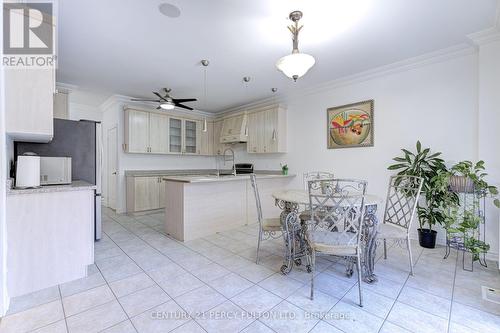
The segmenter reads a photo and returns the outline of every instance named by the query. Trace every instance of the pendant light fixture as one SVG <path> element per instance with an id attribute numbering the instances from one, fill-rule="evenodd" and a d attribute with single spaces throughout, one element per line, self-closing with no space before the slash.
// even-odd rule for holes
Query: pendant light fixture
<path id="1" fill-rule="evenodd" d="M 304 14 L 300 11 L 294 11 L 289 14 L 289 18 L 294 24 L 287 27 L 292 34 L 293 46 L 292 54 L 283 57 L 277 61 L 276 66 L 278 70 L 284 73 L 287 77 L 291 78 L 295 81 L 307 73 L 310 68 L 315 64 L 315 60 L 313 56 L 304 53 L 300 53 L 298 49 L 298 35 L 303 26 L 302 24 L 300 27 L 298 23 Z"/>
<path id="2" fill-rule="evenodd" d="M 202 67 L 203 65 L 204 67 L 204 108 L 206 111 L 207 97 L 207 68 L 209 64 L 209 61 L 207 60 L 201 60 Z M 207 132 L 208 128 L 207 124 L 207 120 L 204 116 L 202 132 Z"/>
<path id="3" fill-rule="evenodd" d="M 248 83 L 250 82 L 251 78 L 249 76 L 245 76 L 244 78 L 243 76 L 243 81 L 245 84 L 245 94 L 247 98 L 248 96 Z M 245 128 L 245 136 L 248 136 L 248 124 Z M 245 108 L 245 112 L 248 112 L 248 105 L 246 104 Z"/>

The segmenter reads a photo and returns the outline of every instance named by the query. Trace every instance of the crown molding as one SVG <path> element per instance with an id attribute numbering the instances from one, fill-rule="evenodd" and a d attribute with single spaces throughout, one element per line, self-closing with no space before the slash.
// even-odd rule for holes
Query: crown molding
<path id="1" fill-rule="evenodd" d="M 480 46 L 494 42 L 499 41 L 500 41 L 500 26 L 498 26 L 498 22 L 497 20 L 497 25 L 493 27 L 474 33 L 467 35 L 467 36 L 475 46 Z"/>
<path id="2" fill-rule="evenodd" d="M 303 98 L 305 96 L 312 95 L 344 86 L 352 85 L 385 76 L 399 73 L 416 69 L 430 65 L 477 53 L 477 49 L 469 44 L 463 43 L 451 47 L 435 51 L 411 58 L 400 61 L 348 76 L 320 84 L 304 89 L 299 93 L 295 92 L 286 94 L 282 94 L 250 103 L 239 106 L 228 108 L 216 113 L 217 117 L 222 114 L 225 115 L 235 112 L 240 112 L 250 108 L 258 108 L 280 103 L 285 103 L 290 100 Z"/>
<path id="3" fill-rule="evenodd" d="M 135 102 L 130 100 L 134 97 L 116 94 L 111 96 L 105 101 L 101 104 L 100 104 L 98 108 L 103 111 L 117 105 L 122 108 L 139 108 L 143 110 L 152 111 L 156 111 L 157 103 L 153 102 Z M 198 110 L 186 111 L 180 108 L 175 108 L 172 110 L 176 114 L 190 116 L 195 116 L 211 118 L 215 117 L 214 113 Z"/>
<path id="4" fill-rule="evenodd" d="M 78 89 L 78 86 L 76 85 L 59 82 L 56 82 L 56 89 L 60 90 L 67 93 L 71 93 L 73 91 Z"/>

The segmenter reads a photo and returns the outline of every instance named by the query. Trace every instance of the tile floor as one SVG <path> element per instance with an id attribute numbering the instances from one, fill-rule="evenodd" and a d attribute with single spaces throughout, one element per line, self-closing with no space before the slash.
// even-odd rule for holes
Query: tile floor
<path id="1" fill-rule="evenodd" d="M 294 269 L 287 277 L 280 274 L 282 247 L 280 240 L 263 242 L 260 265 L 254 264 L 257 225 L 246 226 L 190 242 L 180 243 L 162 233 L 163 214 L 153 214 L 133 217 L 116 214 L 104 208 L 103 224 L 104 236 L 95 246 L 95 264 L 90 267 L 88 277 L 13 299 L 8 315 L 1 320 L 0 332 L 86 332 L 114 332 L 118 333 L 141 332 L 353 332 L 500 332 L 500 305 L 483 301 L 480 292 L 481 285 L 500 288 L 500 275 L 494 262 L 486 269 L 477 267 L 474 273 L 463 271 L 456 253 L 443 261 L 444 248 L 425 250 L 414 244 L 415 276 L 410 277 L 408 273 L 406 252 L 398 247 L 390 247 L 387 261 L 378 257 L 376 273 L 379 277 L 378 283 L 370 285 L 363 283 L 365 303 L 363 308 L 358 307 L 356 277 L 348 278 L 344 275 L 342 264 L 333 259 L 318 258 L 315 301 L 309 301 L 309 275 L 301 269 Z"/>

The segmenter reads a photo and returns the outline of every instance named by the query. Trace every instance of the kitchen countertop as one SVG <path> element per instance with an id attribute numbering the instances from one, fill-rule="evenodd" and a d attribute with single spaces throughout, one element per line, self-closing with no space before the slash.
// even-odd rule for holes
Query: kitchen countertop
<path id="1" fill-rule="evenodd" d="M 63 185 L 47 185 L 36 188 L 22 189 L 18 189 L 7 187 L 7 195 L 28 194 L 46 193 L 59 192 L 73 191 L 92 190 L 96 189 L 96 186 L 90 183 L 83 181 L 75 180 L 71 184 Z"/>
<path id="2" fill-rule="evenodd" d="M 199 175 L 177 176 L 163 176 L 161 180 L 168 181 L 189 183 L 204 183 L 221 182 L 232 181 L 247 180 L 250 178 L 248 174 L 241 174 L 236 176 L 230 175 L 219 176 L 213 175 Z M 265 179 L 284 178 L 288 178 L 295 177 L 295 174 L 284 175 L 275 173 L 271 174 L 260 173 L 256 173 L 257 179 Z"/>

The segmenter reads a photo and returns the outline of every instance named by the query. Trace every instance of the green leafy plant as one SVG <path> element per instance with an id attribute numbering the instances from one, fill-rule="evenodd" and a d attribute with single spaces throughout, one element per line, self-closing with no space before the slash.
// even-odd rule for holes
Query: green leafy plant
<path id="1" fill-rule="evenodd" d="M 446 217 L 445 228 L 450 236 L 459 236 L 462 240 L 464 248 L 472 254 L 473 261 L 479 260 L 479 255 L 489 251 L 490 245 L 479 239 L 480 224 L 483 223 L 483 219 L 476 213 L 479 205 L 479 199 L 475 196 L 472 206 L 468 207 L 461 213 L 459 203 L 453 206 L 445 213 Z M 493 202 L 496 207 L 500 207 L 500 201 L 498 198 L 498 189 L 494 186 L 489 185 L 484 178 L 488 175 L 485 171 L 484 161 L 479 161 L 475 164 L 470 161 L 462 161 L 453 166 L 450 171 L 453 176 L 459 176 L 467 178 L 473 183 L 474 190 L 482 195 L 488 195 L 494 198 Z"/>
<path id="2" fill-rule="evenodd" d="M 463 161 L 458 163 L 451 168 L 451 172 L 455 175 L 459 175 L 470 179 L 473 183 L 476 191 L 483 192 L 488 195 L 492 196 L 494 198 L 493 202 L 496 207 L 500 208 L 500 201 L 498 198 L 499 191 L 495 186 L 489 185 L 484 178 L 488 175 L 485 171 L 484 161 L 480 160 L 475 164 L 470 161 Z"/>
<path id="3" fill-rule="evenodd" d="M 450 204 L 458 202 L 458 198 L 455 194 L 448 191 L 448 183 L 450 174 L 444 163 L 444 160 L 440 158 L 441 152 L 431 153 L 430 148 L 423 148 L 419 140 L 416 144 L 416 151 L 412 152 L 406 149 L 402 149 L 403 155 L 392 159 L 398 163 L 388 166 L 388 170 L 398 170 L 397 175 L 417 176 L 423 178 L 422 193 L 425 199 L 425 203 L 420 203 L 416 206 L 421 230 L 426 226 L 431 230 L 435 224 L 444 224 L 446 220 L 444 212 Z"/>

